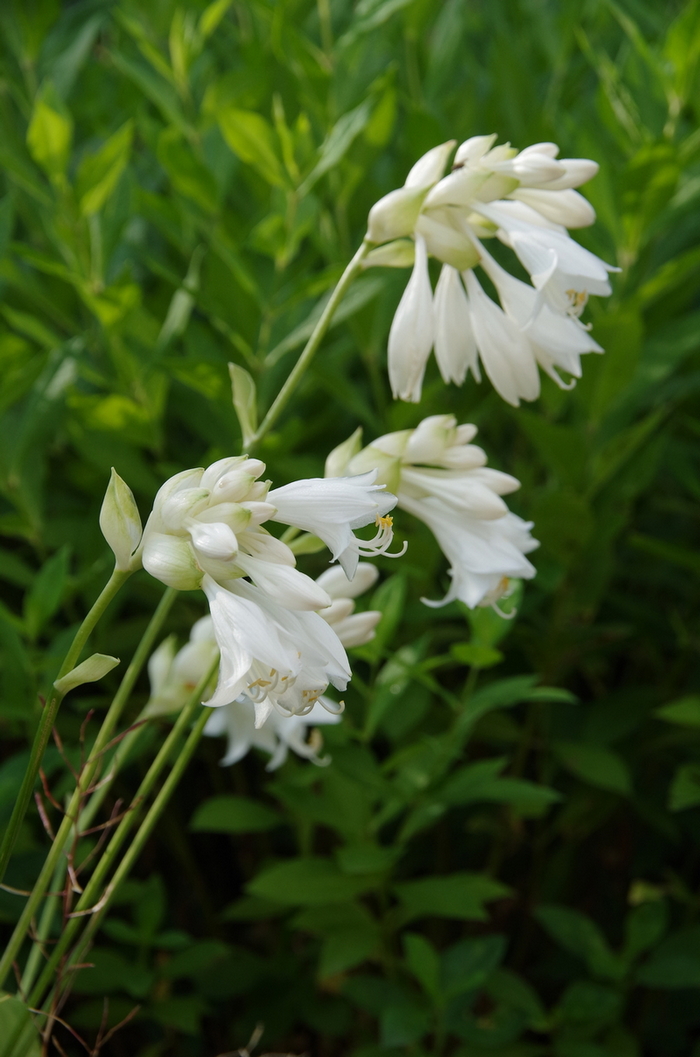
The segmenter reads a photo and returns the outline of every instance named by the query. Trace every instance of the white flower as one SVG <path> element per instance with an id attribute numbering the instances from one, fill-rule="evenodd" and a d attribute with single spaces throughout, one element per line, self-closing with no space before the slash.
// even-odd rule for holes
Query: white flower
<path id="1" fill-rule="evenodd" d="M 331 606 L 319 613 L 331 627 L 346 649 L 362 645 L 374 638 L 376 626 L 381 617 L 381 612 L 373 610 L 356 613 L 354 599 L 375 584 L 379 574 L 376 567 L 368 563 L 360 563 L 351 582 L 348 578 L 342 568 L 335 567 L 327 570 L 317 579 L 317 583 L 328 593 L 332 600 Z"/>
<path id="2" fill-rule="evenodd" d="M 269 493 L 269 501 L 275 505 L 276 511 L 273 519 L 316 535 L 328 546 L 332 553 L 332 561 L 338 560 L 350 580 L 354 575 L 360 555 L 385 554 L 392 541 L 392 519 L 386 515 L 396 504 L 396 497 L 385 490 L 386 484 L 377 484 L 377 471 L 372 471 L 353 477 L 306 479 L 276 489 Z M 356 538 L 352 530 L 375 523 L 379 531 L 372 540 L 366 541 Z"/>
<path id="3" fill-rule="evenodd" d="M 451 587 L 441 604 L 457 598 L 470 607 L 494 604 L 508 592 L 510 578 L 532 578 L 536 570 L 524 556 L 539 545 L 530 535 L 532 525 L 510 512 L 501 497 L 517 489 L 520 484 L 513 476 L 486 467 L 486 453 L 470 442 L 477 432 L 473 425 L 457 425 L 453 415 L 435 415 L 423 420 L 418 428 L 385 435 L 356 454 L 348 453 L 347 473 L 365 471 L 372 465 L 378 467 L 381 479 L 390 481 L 398 496 L 398 506 L 422 520 L 432 531 L 450 563 Z"/>
<path id="4" fill-rule="evenodd" d="M 317 725 L 338 723 L 340 714 L 329 712 L 318 702 L 307 715 L 284 717 L 273 711 L 261 727 L 256 727 L 253 702 L 246 698 L 241 698 L 225 707 L 214 711 L 205 725 L 204 734 L 211 736 L 228 736 L 228 748 L 221 762 L 222 766 L 232 765 L 244 757 L 252 747 L 261 749 L 272 756 L 265 769 L 271 772 L 283 764 L 290 748 L 298 755 L 317 764 L 329 763 L 329 759 L 318 756 L 323 743 Z M 307 741 L 308 728 L 312 728 L 310 736 Z"/>
<path id="5" fill-rule="evenodd" d="M 143 712 L 144 716 L 165 715 L 182 709 L 198 684 L 212 665 L 218 654 L 218 648 L 214 634 L 212 617 L 208 615 L 197 621 L 191 630 L 189 642 L 176 652 L 174 636 L 168 637 L 154 652 L 148 662 L 148 672 L 151 688 L 149 700 Z"/>
<path id="6" fill-rule="evenodd" d="M 418 403 L 428 356 L 433 346 L 443 380 L 461 384 L 469 370 L 480 380 L 477 351 L 487 374 L 501 396 L 516 406 L 521 399 L 534 400 L 539 394 L 538 362 L 561 386 L 570 387 L 556 374 L 556 366 L 580 375 L 580 353 L 603 350 L 593 342 L 572 350 L 572 334 L 565 321 L 581 314 L 589 294 L 608 296 L 611 291 L 607 273 L 615 270 L 571 239 L 566 229 L 590 225 L 596 217 L 591 205 L 574 189 L 597 173 L 597 163 L 584 159 L 559 159 L 557 144 L 539 143 L 519 152 L 507 144 L 494 147 L 495 135 L 473 137 L 458 147 L 451 172 L 439 179 L 438 168 L 446 164 L 452 144 L 447 142 L 426 155 L 416 166 L 420 175 L 379 201 L 370 212 L 367 239 L 383 244 L 369 254 L 365 266 L 407 264 L 406 235 L 414 239 L 413 271 L 392 323 L 388 348 L 389 376 L 394 397 Z M 495 236 L 512 249 L 531 276 L 536 298 L 526 319 L 493 301 L 478 283 L 473 269 L 478 265 L 490 272 L 481 240 Z M 550 310 L 545 327 L 547 342 L 536 341 L 524 331 L 546 304 Z M 434 298 L 428 268 L 429 255 L 444 263 Z M 580 335 L 574 345 L 585 344 Z"/>

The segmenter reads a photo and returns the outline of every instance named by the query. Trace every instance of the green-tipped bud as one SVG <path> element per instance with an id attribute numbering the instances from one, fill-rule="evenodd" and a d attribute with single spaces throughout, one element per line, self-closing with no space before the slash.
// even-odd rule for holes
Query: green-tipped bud
<path id="1" fill-rule="evenodd" d="M 328 478 L 345 476 L 350 462 L 361 449 L 362 445 L 362 427 L 358 427 L 351 436 L 331 451 L 326 459 L 324 475 Z"/>
<path id="2" fill-rule="evenodd" d="M 371 251 L 364 260 L 362 266 L 366 269 L 372 267 L 412 268 L 415 262 L 415 244 L 410 238 L 402 238 L 377 247 Z"/>
<path id="3" fill-rule="evenodd" d="M 204 572 L 197 564 L 192 545 L 187 537 L 149 531 L 146 536 L 143 552 L 143 565 L 150 574 L 167 585 L 181 591 L 199 589 Z"/>
<path id="4" fill-rule="evenodd" d="M 374 243 L 382 243 L 412 234 L 428 189 L 423 187 L 403 187 L 388 193 L 371 208 L 368 219 L 367 239 Z"/>
<path id="5" fill-rule="evenodd" d="M 112 467 L 110 480 L 101 509 L 99 519 L 100 528 L 115 557 L 116 570 L 127 571 L 140 567 L 140 558 L 132 557 L 140 542 L 142 534 L 142 524 L 133 494 L 128 486 Z"/>
<path id="6" fill-rule="evenodd" d="M 107 655 L 97 653 L 92 655 L 63 676 L 54 682 L 54 686 L 62 696 L 77 687 L 86 683 L 99 681 L 120 663 L 120 659 Z"/>

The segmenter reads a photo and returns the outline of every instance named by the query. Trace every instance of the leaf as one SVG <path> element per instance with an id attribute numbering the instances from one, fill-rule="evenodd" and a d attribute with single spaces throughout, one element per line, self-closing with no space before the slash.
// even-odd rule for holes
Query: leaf
<path id="1" fill-rule="evenodd" d="M 258 421 L 255 382 L 250 373 L 243 368 L 231 362 L 228 365 L 232 386 L 233 405 L 236 412 L 241 430 L 244 448 L 248 447 L 256 431 Z"/>
<path id="2" fill-rule="evenodd" d="M 499 663 L 505 658 L 501 651 L 490 646 L 473 643 L 459 643 L 451 645 L 450 652 L 453 657 L 461 663 L 476 669 L 487 669 Z"/>
<path id="3" fill-rule="evenodd" d="M 502 759 L 481 761 L 462 768 L 454 774 L 436 794 L 437 798 L 449 804 L 464 804 L 481 801 L 486 802 L 507 803 L 526 816 L 538 817 L 553 803 L 561 800 L 561 794 L 555 790 L 523 779 L 498 777 L 498 773 L 503 769 L 506 760 Z"/>
<path id="4" fill-rule="evenodd" d="M 482 986 L 485 982 L 498 967 L 503 959 L 507 946 L 507 938 L 499 934 L 472 939 L 465 939 L 447 949 L 442 956 L 442 988 L 445 998 L 451 998 Z"/>
<path id="5" fill-rule="evenodd" d="M 617 980 L 621 979 L 625 971 L 623 963 L 610 949 L 603 935 L 593 921 L 578 911 L 566 907 L 551 905 L 543 905 L 535 910 L 535 917 L 555 941 L 561 946 L 585 962 L 592 974 L 608 979 Z"/>
<path id="6" fill-rule="evenodd" d="M 217 212 L 219 192 L 214 177 L 195 155 L 189 143 L 179 130 L 171 127 L 163 130 L 158 138 L 157 151 L 158 160 L 169 177 L 174 189 L 181 195 L 193 202 L 206 213 L 211 214 Z"/>
<path id="7" fill-rule="evenodd" d="M 45 563 L 36 576 L 32 585 L 24 600 L 24 616 L 27 633 L 32 640 L 36 638 L 56 611 L 61 603 L 67 582 L 69 552 L 67 547 L 63 547 Z"/>
<path id="8" fill-rule="evenodd" d="M 653 714 L 660 719 L 683 726 L 700 727 L 700 695 L 689 695 L 654 710 Z"/>
<path id="9" fill-rule="evenodd" d="M 281 824 L 283 820 L 278 812 L 260 802 L 239 796 L 224 795 L 211 798 L 199 805 L 190 822 L 189 827 L 192 831 L 203 832 L 234 833 L 264 832 Z"/>
<path id="10" fill-rule="evenodd" d="M 482 921 L 488 917 L 484 904 L 493 900 L 503 898 L 511 893 L 511 889 L 499 882 L 477 873 L 459 872 L 446 876 L 429 878 L 397 884 L 394 889 L 403 907 L 405 920 L 426 916 L 433 916 Z"/>
<path id="11" fill-rule="evenodd" d="M 567 988 L 562 997 L 557 1012 L 564 1020 L 582 1023 L 598 1025 L 617 1019 L 621 1009 L 622 997 L 617 991 L 592 981 L 576 981 Z"/>
<path id="12" fill-rule="evenodd" d="M 408 932 L 403 935 L 404 950 L 407 966 L 434 1002 L 441 1004 L 442 1000 L 440 974 L 440 959 L 437 952 L 431 943 L 423 935 Z"/>
<path id="13" fill-rule="evenodd" d="M 302 197 L 308 194 L 320 177 L 337 165 L 348 150 L 354 140 L 363 130 L 367 125 L 372 109 L 372 104 L 369 100 L 365 100 L 352 110 L 341 116 L 331 130 L 321 147 L 319 160 L 312 170 L 299 187 L 298 194 Z"/>
<path id="14" fill-rule="evenodd" d="M 273 129 L 267 120 L 260 114 L 230 106 L 221 106 L 217 108 L 216 115 L 221 131 L 229 147 L 242 161 L 254 167 L 267 182 L 274 186 L 285 187 L 286 181 L 282 164 L 278 157 Z"/>
<path id="15" fill-rule="evenodd" d="M 668 808 L 672 811 L 678 811 L 700 804 L 700 763 L 685 763 L 676 769 L 668 794 Z"/>
<path id="16" fill-rule="evenodd" d="M 664 989 L 700 988 L 700 926 L 695 926 L 669 935 L 653 953 L 649 960 L 638 970 L 636 977 L 637 982 L 645 986 Z"/>
<path id="17" fill-rule="evenodd" d="M 51 85 L 48 81 L 37 95 L 27 133 L 27 146 L 33 158 L 53 180 L 59 180 L 64 177 L 72 142 L 73 122 L 64 105 Z"/>
<path id="18" fill-rule="evenodd" d="M 40 1057 L 41 1048 L 39 1033 L 27 1008 L 21 1000 L 4 992 L 0 992 L 0 1038 L 6 1046 L 12 1040 L 12 1048 L 6 1053 L 6 1057 Z"/>
<path id="19" fill-rule="evenodd" d="M 77 176 L 76 189 L 81 211 L 86 216 L 99 212 L 112 195 L 129 160 L 133 138 L 133 122 L 130 118 L 110 137 L 98 151 L 85 157 L 81 163 Z"/>
<path id="20" fill-rule="evenodd" d="M 602 746 L 580 742 L 560 741 L 553 744 L 553 751 L 562 764 L 575 776 L 596 787 L 627 796 L 632 792 L 631 776 L 626 762 L 615 752 Z"/>
<path id="21" fill-rule="evenodd" d="M 624 957 L 629 960 L 635 959 L 640 954 L 657 944 L 665 932 L 668 924 L 668 909 L 665 899 L 656 899 L 644 902 L 630 910 L 625 921 L 625 934 Z"/>
<path id="22" fill-rule="evenodd" d="M 374 879 L 353 877 L 343 874 L 333 862 L 327 859 L 309 856 L 283 862 L 262 871 L 246 887 L 251 894 L 283 904 L 294 905 L 322 905 L 349 900 L 374 886 Z"/>
<path id="23" fill-rule="evenodd" d="M 81 685 L 100 680 L 120 663 L 120 659 L 107 655 L 95 653 L 75 667 L 59 679 L 55 680 L 54 685 L 62 696 Z"/>

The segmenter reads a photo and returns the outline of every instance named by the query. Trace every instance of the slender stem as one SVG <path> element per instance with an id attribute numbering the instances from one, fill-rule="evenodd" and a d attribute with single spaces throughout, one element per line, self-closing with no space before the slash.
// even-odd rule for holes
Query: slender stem
<path id="1" fill-rule="evenodd" d="M 350 285 L 361 270 L 363 261 L 373 244 L 365 239 L 343 273 L 336 286 L 298 360 L 269 409 L 260 425 L 249 441 L 247 447 L 249 452 L 259 442 L 276 422 L 313 358 L 328 329 L 334 313 Z"/>
<path id="2" fill-rule="evenodd" d="M 187 740 L 172 769 L 153 803 L 131 845 L 121 861 L 108 887 L 99 909 L 93 914 L 71 962 L 78 962 L 99 927 L 113 896 L 136 862 L 178 783 L 198 744 L 209 716 L 208 710 L 204 709 L 191 731 Z"/>
<path id="3" fill-rule="evenodd" d="M 93 745 L 90 757 L 83 768 L 64 817 L 36 882 L 0 962 L 0 990 L 3 985 L 22 944 L 38 906 L 48 888 L 52 876 L 80 813 L 81 803 L 101 761 L 101 753 L 109 741 L 143 666 L 151 652 L 156 638 L 177 594 L 173 588 L 167 588 L 153 615 L 107 713 Z"/>
<path id="4" fill-rule="evenodd" d="M 49 937 L 55 914 L 61 903 L 60 889 L 63 885 L 66 871 L 66 863 L 62 857 L 56 865 L 51 882 L 51 895 L 47 895 L 34 941 L 21 978 L 19 989 L 20 996 L 26 995 L 32 986 L 40 967 L 44 944 Z"/>
<path id="5" fill-rule="evenodd" d="M 2 880 L 28 806 L 50 734 L 54 725 L 59 707 L 64 695 L 53 687 L 42 713 L 33 743 L 29 760 L 18 796 L 0 848 L 0 882 Z M 90 634 L 113 598 L 131 573 L 115 570 L 80 626 L 68 651 L 58 674 L 59 679 L 74 668 Z"/>
<path id="6" fill-rule="evenodd" d="M 170 758 L 173 748 L 200 705 L 201 698 L 218 664 L 218 657 L 204 677 L 196 687 L 142 781 L 129 807 L 96 867 L 75 907 L 74 914 L 87 911 L 98 902 L 97 896 L 130 830 L 136 821 L 137 809 L 153 788 Z M 182 764 L 183 754 L 188 752 L 189 739 L 175 764 L 125 857 L 137 856 L 167 800 L 160 800 L 166 787 L 172 791 L 198 740 L 199 734 Z M 36 1006 L 43 996 L 44 990 L 50 983 L 55 968 L 70 944 L 82 921 L 82 917 L 72 917 L 67 924 L 29 999 L 30 1006 Z M 101 908 L 106 907 L 121 880 L 120 867 L 99 902 Z M 203 709 L 201 728 L 208 717 L 210 711 Z M 144 837 L 141 830 L 148 824 L 149 828 Z M 154 817 L 153 812 L 157 803 L 161 805 Z M 140 840 L 136 852 L 132 854 L 132 849 Z M 95 911 L 93 920 L 101 912 Z M 173 782 L 172 775 L 177 776 Z"/>

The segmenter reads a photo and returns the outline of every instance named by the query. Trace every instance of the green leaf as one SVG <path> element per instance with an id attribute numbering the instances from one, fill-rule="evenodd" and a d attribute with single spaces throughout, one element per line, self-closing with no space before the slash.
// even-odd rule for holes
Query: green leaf
<path id="1" fill-rule="evenodd" d="M 561 800 L 561 794 L 554 790 L 523 779 L 498 777 L 505 764 L 505 759 L 501 759 L 480 761 L 462 768 L 454 774 L 436 794 L 437 798 L 448 804 L 461 805 L 474 802 L 493 802 L 510 804 L 523 815 L 537 817 L 541 815 L 551 804 Z"/>
<path id="2" fill-rule="evenodd" d="M 678 811 L 700 804 L 700 763 L 685 763 L 676 769 L 668 794 L 668 808 L 672 811 Z"/>
<path id="3" fill-rule="evenodd" d="M 575 981 L 567 988 L 562 997 L 557 1011 L 559 1016 L 566 1021 L 598 1025 L 617 1019 L 621 1010 L 622 997 L 617 991 L 592 981 Z"/>
<path id="4" fill-rule="evenodd" d="M 243 368 L 233 363 L 228 364 L 232 387 L 233 404 L 237 415 L 242 435 L 244 448 L 247 448 L 256 431 L 258 418 L 257 413 L 256 390 L 255 382 L 250 373 Z"/>
<path id="5" fill-rule="evenodd" d="M 484 936 L 486 937 L 464 939 L 446 950 L 442 956 L 442 990 L 445 997 L 449 999 L 482 986 L 498 967 L 503 959 L 507 945 L 506 937 L 499 935 Z"/>
<path id="6" fill-rule="evenodd" d="M 369 100 L 365 100 L 355 108 L 342 116 L 333 127 L 320 149 L 320 156 L 318 161 L 311 172 L 305 179 L 299 188 L 298 194 L 303 197 L 311 190 L 320 177 L 336 165 L 347 152 L 355 138 L 363 131 L 367 124 L 372 110 L 372 104 Z"/>
<path id="7" fill-rule="evenodd" d="M 171 127 L 163 130 L 158 138 L 157 153 L 158 160 L 167 173 L 174 188 L 178 193 L 193 202 L 206 213 L 211 214 L 217 211 L 219 193 L 214 177 L 195 155 L 189 143 L 179 130 Z"/>
<path id="8" fill-rule="evenodd" d="M 689 695 L 654 710 L 653 714 L 659 718 L 671 723 L 692 727 L 700 727 L 700 695 Z"/>
<path id="9" fill-rule="evenodd" d="M 38 573 L 24 600 L 24 616 L 27 633 L 30 638 L 35 639 L 58 609 L 63 597 L 67 581 L 69 548 L 64 547 L 49 559 Z"/>
<path id="10" fill-rule="evenodd" d="M 451 646 L 450 653 L 459 662 L 476 669 L 487 669 L 501 662 L 504 658 L 503 652 L 492 647 L 475 643 L 458 643 Z"/>
<path id="11" fill-rule="evenodd" d="M 5 1057 L 40 1057 L 41 1048 L 39 1032 L 28 1009 L 20 999 L 6 993 L 0 992 L 0 1039 L 6 1044 L 12 1040 L 14 1044 Z"/>
<path id="12" fill-rule="evenodd" d="M 100 680 L 120 663 L 119 659 L 108 655 L 95 653 L 53 683 L 55 687 L 62 696 L 83 684 Z"/>
<path id="13" fill-rule="evenodd" d="M 488 918 L 484 903 L 510 895 L 511 889 L 497 881 L 480 874 L 459 871 L 450 875 L 400 883 L 395 886 L 395 892 L 403 907 L 405 920 L 412 920 L 418 917 L 433 916 L 482 921 Z"/>
<path id="14" fill-rule="evenodd" d="M 408 932 L 403 935 L 404 950 L 407 966 L 434 1002 L 441 1003 L 440 958 L 432 944 L 423 935 Z"/>
<path id="15" fill-rule="evenodd" d="M 360 878 L 343 874 L 333 862 L 327 859 L 309 856 L 277 864 L 262 871 L 246 887 L 251 894 L 287 905 L 324 905 L 348 900 L 375 886 L 374 879 Z"/>
<path id="16" fill-rule="evenodd" d="M 239 833 L 263 832 L 281 824 L 283 820 L 278 812 L 260 802 L 239 796 L 224 795 L 211 798 L 199 805 L 190 822 L 189 829 L 200 832 Z"/>
<path id="17" fill-rule="evenodd" d="M 560 762 L 575 776 L 596 787 L 627 796 L 632 792 L 631 776 L 626 762 L 615 752 L 602 746 L 580 742 L 559 741 L 553 744 L 553 750 Z"/>
<path id="18" fill-rule="evenodd" d="M 286 187 L 286 182 L 282 165 L 277 154 L 277 148 L 272 127 L 266 119 L 258 113 L 229 106 L 222 106 L 217 108 L 216 114 L 223 136 L 231 150 L 244 162 L 254 167 L 261 176 L 273 186 Z"/>
<path id="19" fill-rule="evenodd" d="M 614 980 L 621 979 L 625 971 L 623 963 L 610 949 L 603 935 L 595 923 L 578 911 L 563 906 L 545 905 L 535 909 L 535 917 L 555 941 L 561 946 L 584 961 L 593 975 Z"/>
<path id="20" fill-rule="evenodd" d="M 625 934 L 624 957 L 629 960 L 635 959 L 640 954 L 657 944 L 665 932 L 668 924 L 668 908 L 665 900 L 657 899 L 644 902 L 630 910 L 625 921 Z"/>
<path id="21" fill-rule="evenodd" d="M 653 953 L 649 960 L 638 970 L 636 978 L 637 982 L 645 986 L 669 990 L 700 987 L 700 926 L 695 926 L 672 934 L 665 939 Z"/>
<path id="22" fill-rule="evenodd" d="M 112 195 L 129 160 L 133 138 L 133 122 L 130 118 L 110 137 L 98 151 L 84 158 L 78 170 L 76 186 L 76 192 L 83 215 L 89 215 L 99 212 Z"/>
<path id="23" fill-rule="evenodd" d="M 61 180 L 64 176 L 70 152 L 73 129 L 72 118 L 50 83 L 48 81 L 37 95 L 27 133 L 27 146 L 33 158 L 53 180 Z"/>

